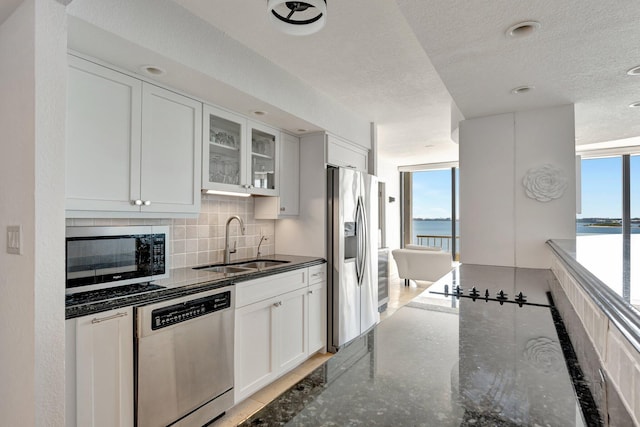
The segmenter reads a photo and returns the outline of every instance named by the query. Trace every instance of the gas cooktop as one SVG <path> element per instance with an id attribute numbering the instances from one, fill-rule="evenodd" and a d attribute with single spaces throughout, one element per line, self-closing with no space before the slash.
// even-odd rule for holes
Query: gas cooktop
<path id="1" fill-rule="evenodd" d="M 67 307 L 100 301 L 114 299 L 137 294 L 166 288 L 162 286 L 149 283 L 140 283 L 138 284 L 134 284 L 109 288 L 105 289 L 70 294 L 66 295 L 65 303 Z"/>

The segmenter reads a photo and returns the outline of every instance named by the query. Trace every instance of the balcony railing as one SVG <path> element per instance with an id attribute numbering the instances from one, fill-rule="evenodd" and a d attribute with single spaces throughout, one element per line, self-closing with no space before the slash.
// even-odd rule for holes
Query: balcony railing
<path id="1" fill-rule="evenodd" d="M 450 253 L 452 249 L 452 236 L 432 235 L 421 235 L 416 235 L 417 240 L 417 244 L 423 246 L 438 247 Z M 460 236 L 456 236 L 456 250 L 455 259 L 458 260 L 459 258 L 459 244 Z"/>

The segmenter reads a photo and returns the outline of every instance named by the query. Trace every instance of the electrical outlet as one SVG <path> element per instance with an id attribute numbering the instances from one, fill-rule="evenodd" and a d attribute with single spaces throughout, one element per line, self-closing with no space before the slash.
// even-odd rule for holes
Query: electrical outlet
<path id="1" fill-rule="evenodd" d="M 21 235 L 22 237 L 21 229 L 21 225 L 15 226 L 7 226 L 7 239 L 6 250 L 8 254 L 13 254 L 20 255 L 22 254 Z"/>

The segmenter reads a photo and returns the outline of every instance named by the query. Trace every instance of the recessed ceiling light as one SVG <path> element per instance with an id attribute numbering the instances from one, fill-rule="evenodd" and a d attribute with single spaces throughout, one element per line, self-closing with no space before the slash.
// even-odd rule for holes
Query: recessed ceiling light
<path id="1" fill-rule="evenodd" d="M 635 76 L 640 75 L 640 66 L 635 66 L 637 67 L 632 68 L 627 71 L 627 74 L 630 75 Z"/>
<path id="2" fill-rule="evenodd" d="M 262 116 L 267 115 L 267 112 L 260 110 L 255 110 L 257 111 L 253 111 L 252 113 L 257 116 Z"/>
<path id="3" fill-rule="evenodd" d="M 157 66 L 151 65 L 144 65 L 140 67 L 141 72 L 142 71 L 146 73 L 153 76 L 157 76 L 165 74 L 166 72 L 164 69 Z"/>
<path id="4" fill-rule="evenodd" d="M 296 131 L 301 133 L 306 132 L 308 132 L 308 129 L 300 128 L 299 127 Z"/>
<path id="5" fill-rule="evenodd" d="M 424 146 L 426 148 L 431 148 L 435 146 L 433 144 L 429 144 Z"/>
<path id="6" fill-rule="evenodd" d="M 629 107 L 632 108 L 640 108 L 640 101 L 639 101 L 637 102 L 636 102 L 629 104 Z"/>
<path id="7" fill-rule="evenodd" d="M 516 24 L 507 29 L 505 33 L 507 37 L 515 38 L 526 37 L 531 35 L 538 30 L 541 26 L 540 22 L 534 21 L 524 21 Z"/>
<path id="8" fill-rule="evenodd" d="M 535 87 L 533 86 L 523 85 L 525 86 L 520 86 L 513 89 L 511 91 L 512 94 L 522 94 L 527 93 L 535 89 Z"/>

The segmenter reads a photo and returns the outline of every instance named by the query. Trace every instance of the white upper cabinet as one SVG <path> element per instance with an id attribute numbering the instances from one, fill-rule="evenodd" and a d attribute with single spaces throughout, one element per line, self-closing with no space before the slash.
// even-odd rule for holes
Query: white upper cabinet
<path id="1" fill-rule="evenodd" d="M 66 153 L 66 210 L 120 211 L 129 212 L 139 211 L 140 207 L 131 204 L 132 197 L 139 198 L 139 174 L 130 173 L 133 165 L 139 164 L 141 145 L 140 135 L 141 129 L 142 82 L 126 75 L 77 58 L 73 56 L 68 56 L 69 64 Z M 132 194 L 136 186 L 138 191 Z"/>
<path id="2" fill-rule="evenodd" d="M 166 216 L 198 213 L 200 206 L 200 158 L 202 103 L 97 64 L 69 55 L 66 163 L 66 208 L 68 217 L 89 216 L 121 216 L 125 213 L 143 212 L 146 216 Z"/>
<path id="3" fill-rule="evenodd" d="M 144 83 L 143 88 L 142 131 L 142 142 L 140 196 L 144 203 L 150 201 L 152 205 L 143 205 L 142 212 L 151 207 L 154 212 L 181 213 L 199 212 L 201 198 L 200 179 L 200 154 L 202 103 L 150 84 Z"/>
<path id="4" fill-rule="evenodd" d="M 262 195 L 278 195 L 279 178 L 277 172 L 279 165 L 280 132 L 276 129 L 248 120 L 242 116 L 208 105 L 204 105 L 203 133 L 204 137 L 203 142 L 202 188 L 210 190 L 240 192 Z"/>
<path id="5" fill-rule="evenodd" d="M 327 151 L 326 156 L 328 164 L 335 166 L 348 168 L 364 172 L 368 172 L 368 151 L 360 146 L 354 144 L 330 134 L 327 134 L 326 147 Z"/>

